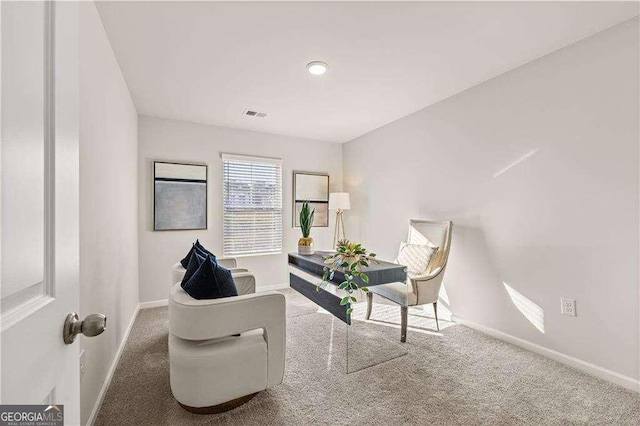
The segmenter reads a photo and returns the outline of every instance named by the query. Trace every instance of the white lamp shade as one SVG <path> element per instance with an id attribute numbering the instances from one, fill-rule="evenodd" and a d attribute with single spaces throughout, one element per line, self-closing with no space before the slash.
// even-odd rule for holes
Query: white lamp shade
<path id="1" fill-rule="evenodd" d="M 329 210 L 350 210 L 350 198 L 349 193 L 341 192 L 335 193 L 329 193 Z"/>

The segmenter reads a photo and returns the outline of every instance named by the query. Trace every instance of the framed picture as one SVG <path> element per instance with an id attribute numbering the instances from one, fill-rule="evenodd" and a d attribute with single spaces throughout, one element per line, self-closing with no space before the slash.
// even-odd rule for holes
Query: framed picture
<path id="1" fill-rule="evenodd" d="M 158 231 L 171 230 L 192 230 L 207 229 L 207 165 L 201 165 L 154 161 L 154 230 Z"/>
<path id="2" fill-rule="evenodd" d="M 309 205 L 310 209 L 315 210 L 313 227 L 329 227 L 329 213 L 328 209 L 329 193 L 329 175 L 325 173 L 294 171 L 293 176 L 293 227 L 299 227 L 299 216 L 303 201 L 309 201 Z"/>

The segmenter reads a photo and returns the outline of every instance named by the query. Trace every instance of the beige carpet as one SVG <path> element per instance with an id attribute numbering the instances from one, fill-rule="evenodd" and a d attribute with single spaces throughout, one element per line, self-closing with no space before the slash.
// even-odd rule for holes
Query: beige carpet
<path id="1" fill-rule="evenodd" d="M 441 320 L 441 333 L 436 332 L 430 310 L 412 309 L 409 324 L 418 327 L 409 331 L 406 345 L 398 342 L 399 307 L 377 303 L 371 322 L 360 322 L 349 331 L 349 370 L 374 365 L 346 375 L 346 326 L 291 290 L 284 290 L 287 300 L 287 359 L 284 383 L 261 393 L 242 407 L 220 415 L 199 416 L 184 411 L 172 397 L 169 385 L 167 342 L 167 307 L 140 311 L 95 425 L 197 425 L 216 424 L 267 425 L 349 424 L 364 425 L 421 424 L 446 425 L 557 425 L 578 424 L 611 425 L 640 425 L 640 397 L 636 394 L 461 326 Z M 355 313 L 361 317 L 364 307 L 359 304 Z M 394 359 L 376 364 L 379 359 Z"/>

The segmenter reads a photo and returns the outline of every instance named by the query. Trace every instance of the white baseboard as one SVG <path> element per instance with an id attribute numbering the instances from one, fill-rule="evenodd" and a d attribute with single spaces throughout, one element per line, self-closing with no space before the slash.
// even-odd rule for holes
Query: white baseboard
<path id="1" fill-rule="evenodd" d="M 93 408 L 87 422 L 87 426 L 93 426 L 99 411 L 103 403 L 105 396 L 113 377 L 116 368 L 118 364 L 132 328 L 140 308 L 140 304 L 138 304 L 133 314 L 121 341 L 115 356 L 113 360 Z"/>
<path id="2" fill-rule="evenodd" d="M 635 379 L 570 356 L 502 332 L 458 317 L 452 316 L 453 321 L 498 339 L 554 360 L 573 368 L 636 392 L 640 392 L 640 380 Z"/>
<path id="3" fill-rule="evenodd" d="M 164 306 L 168 306 L 168 299 L 161 299 L 159 300 L 144 302 L 139 303 L 138 308 L 141 309 L 146 309 Z"/>

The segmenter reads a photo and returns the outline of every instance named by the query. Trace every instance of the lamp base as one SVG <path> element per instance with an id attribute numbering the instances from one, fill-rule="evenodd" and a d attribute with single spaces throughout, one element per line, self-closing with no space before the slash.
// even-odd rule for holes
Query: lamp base
<path id="1" fill-rule="evenodd" d="M 334 237 L 332 250 L 336 250 L 337 242 L 343 239 L 346 239 L 343 218 L 343 211 L 339 208 L 336 212 L 336 221 L 334 233 Z"/>

